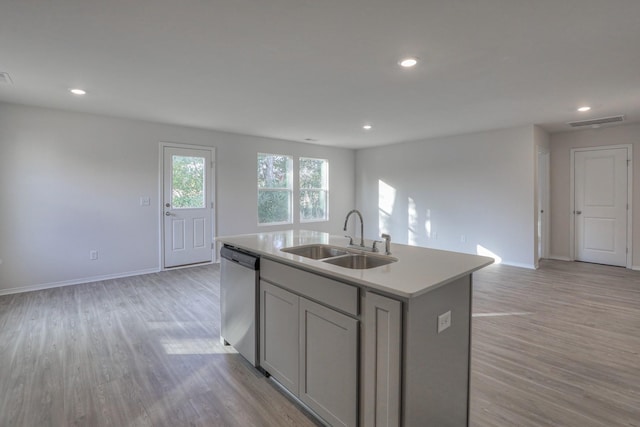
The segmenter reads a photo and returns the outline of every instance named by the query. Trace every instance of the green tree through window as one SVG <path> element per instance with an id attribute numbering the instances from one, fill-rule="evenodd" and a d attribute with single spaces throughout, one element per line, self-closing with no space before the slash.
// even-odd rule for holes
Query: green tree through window
<path id="1" fill-rule="evenodd" d="M 202 157 L 194 157 L 173 155 L 172 160 L 172 208 L 205 208 L 205 196 L 204 192 L 205 184 L 205 159 Z"/>
<path id="2" fill-rule="evenodd" d="M 258 224 L 264 224 L 287 223 L 292 223 L 292 157 L 288 156 L 259 153 L 257 165 L 258 185 Z"/>
<path id="3" fill-rule="evenodd" d="M 300 158 L 299 176 L 300 190 L 299 198 L 300 208 L 300 219 L 302 222 L 307 221 L 320 221 L 328 219 L 328 161 L 323 159 L 304 158 Z"/>

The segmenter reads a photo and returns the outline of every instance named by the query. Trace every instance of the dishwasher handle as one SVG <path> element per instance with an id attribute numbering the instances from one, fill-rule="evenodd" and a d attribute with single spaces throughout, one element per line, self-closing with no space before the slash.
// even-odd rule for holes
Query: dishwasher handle
<path id="1" fill-rule="evenodd" d="M 259 257 L 255 255 L 245 252 L 239 250 L 228 246 L 223 246 L 221 249 L 220 254 L 222 258 L 238 264 L 246 268 L 254 270 L 259 270 Z"/>

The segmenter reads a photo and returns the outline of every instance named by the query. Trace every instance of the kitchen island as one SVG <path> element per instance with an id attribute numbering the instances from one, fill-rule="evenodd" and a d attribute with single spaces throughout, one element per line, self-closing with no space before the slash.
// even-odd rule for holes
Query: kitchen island
<path id="1" fill-rule="evenodd" d="M 350 268 L 326 262 L 332 258 L 315 259 L 286 252 L 292 248 L 323 245 L 335 250 L 347 248 L 348 239 L 326 233 L 302 230 L 285 231 L 221 237 L 216 240 L 226 245 L 260 256 L 259 313 L 259 366 L 326 422 L 332 425 L 357 426 L 468 426 L 469 398 L 472 272 L 491 264 L 491 258 L 392 243 L 390 256 L 370 255 L 388 263 L 374 268 Z"/>

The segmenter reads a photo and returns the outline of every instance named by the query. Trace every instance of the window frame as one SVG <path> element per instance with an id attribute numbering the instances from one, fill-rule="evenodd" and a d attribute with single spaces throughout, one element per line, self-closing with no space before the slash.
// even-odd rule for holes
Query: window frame
<path id="1" fill-rule="evenodd" d="M 268 156 L 279 157 L 283 157 L 287 158 L 287 169 L 286 173 L 287 177 L 287 187 L 278 188 L 266 187 L 260 187 L 259 173 L 256 168 L 256 183 L 257 187 L 256 200 L 256 220 L 258 226 L 272 226 L 292 224 L 294 223 L 294 184 L 293 180 L 294 166 L 294 159 L 292 155 L 280 154 L 257 152 L 257 162 L 256 166 L 258 166 L 261 157 Z M 287 192 L 289 196 L 288 217 L 288 221 L 266 222 L 260 222 L 260 196 L 261 192 Z"/>
<path id="2" fill-rule="evenodd" d="M 325 158 L 306 157 L 300 156 L 298 159 L 298 212 L 298 218 L 300 223 L 329 222 L 329 161 Z M 302 195 L 303 191 L 308 191 L 324 193 L 325 206 L 324 207 L 324 217 L 320 218 L 304 219 L 302 216 L 302 208 L 300 199 Z M 302 179 L 300 174 L 301 168 L 300 166 L 303 160 L 322 161 L 322 172 L 321 170 L 323 184 L 322 188 L 302 188 Z"/>

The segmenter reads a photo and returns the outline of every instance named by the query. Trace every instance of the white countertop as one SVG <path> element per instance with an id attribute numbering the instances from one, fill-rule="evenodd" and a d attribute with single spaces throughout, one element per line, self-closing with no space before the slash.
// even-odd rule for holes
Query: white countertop
<path id="1" fill-rule="evenodd" d="M 279 249 L 310 244 L 325 244 L 346 247 L 349 239 L 322 232 L 303 230 L 284 231 L 217 237 L 217 241 L 255 253 L 261 256 L 300 268 L 373 289 L 407 299 L 421 295 L 493 263 L 494 259 L 487 257 L 391 243 L 391 256 L 399 260 L 384 266 L 368 269 L 350 269 L 284 252 Z M 381 247 L 384 251 L 384 243 Z"/>

